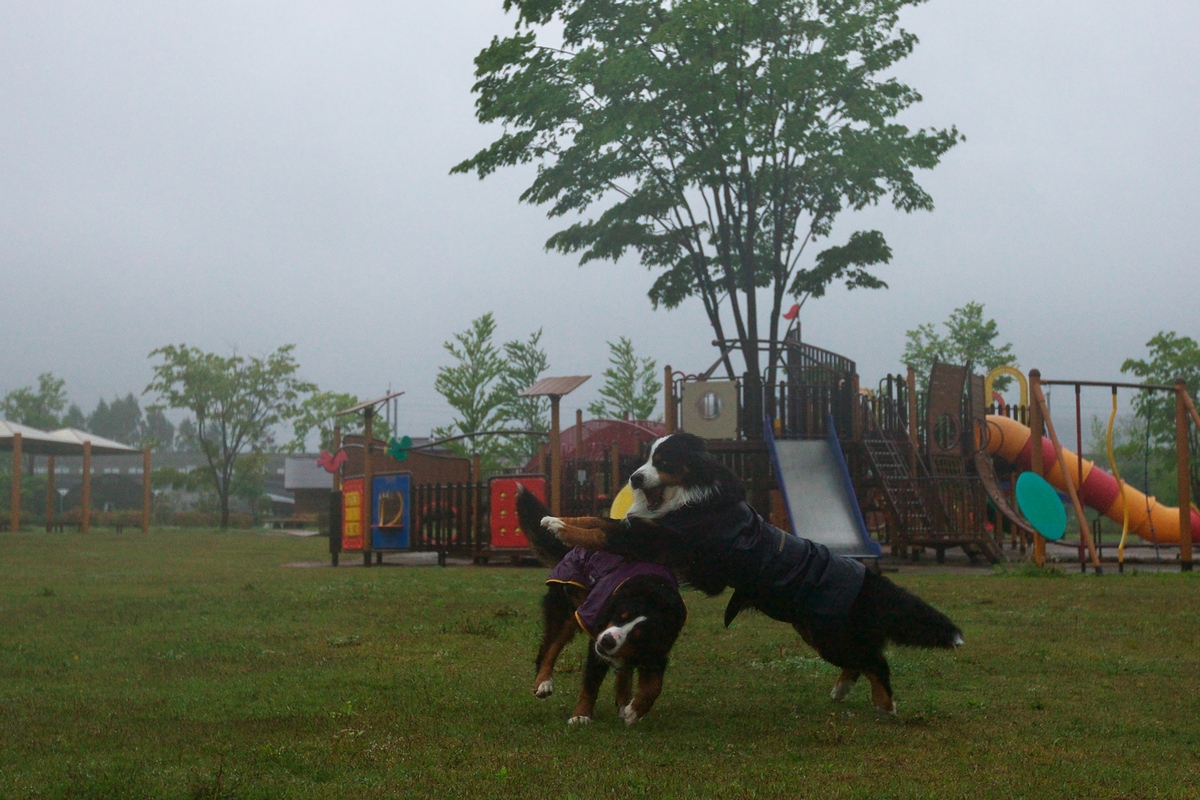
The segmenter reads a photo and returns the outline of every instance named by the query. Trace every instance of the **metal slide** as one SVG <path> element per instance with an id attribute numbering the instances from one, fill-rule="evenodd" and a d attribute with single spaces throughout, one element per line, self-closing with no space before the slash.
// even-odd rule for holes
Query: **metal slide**
<path id="1" fill-rule="evenodd" d="M 857 558 L 879 558 L 882 552 L 879 544 L 871 539 L 867 531 L 832 420 L 828 423 L 829 437 L 822 440 L 778 440 L 774 438 L 772 421 L 767 418 L 764 433 L 792 528 L 797 535 L 824 545 L 836 554 Z"/>

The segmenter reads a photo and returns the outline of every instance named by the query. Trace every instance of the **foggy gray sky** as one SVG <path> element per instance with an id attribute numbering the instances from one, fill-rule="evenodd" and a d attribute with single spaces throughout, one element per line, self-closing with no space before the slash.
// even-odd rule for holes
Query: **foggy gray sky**
<path id="1" fill-rule="evenodd" d="M 555 227 L 540 208 L 517 204 L 532 172 L 512 169 L 482 181 L 447 171 L 495 137 L 473 118 L 472 58 L 494 36 L 512 29 L 500 0 L 168 3 L 156 2 L 72 3 L 43 1 L 0 3 L 0 371 L 0 395 L 49 371 L 66 379 L 71 399 L 89 412 L 99 399 L 141 390 L 150 378 L 149 350 L 168 342 L 261 355 L 294 341 L 304 377 L 326 388 L 371 397 L 402 388 L 401 431 L 421 435 L 452 415 L 433 387 L 436 368 L 449 362 L 441 344 L 483 312 L 495 311 L 501 342 L 542 328 L 553 374 L 593 374 L 593 380 L 563 402 L 568 415 L 594 398 L 607 358 L 606 340 L 628 335 L 642 354 L 694 373 L 713 362 L 712 334 L 698 304 L 654 313 L 645 295 L 652 278 L 634 262 L 577 267 L 574 260 L 542 251 Z M 844 217 L 830 244 L 860 227 L 884 230 L 896 257 L 881 273 L 891 290 L 849 293 L 840 288 L 804 307 L 804 339 L 857 360 L 865 386 L 898 369 L 905 331 L 975 299 L 985 303 L 1025 368 L 1039 367 L 1047 376 L 1108 379 L 1160 329 L 1200 338 L 1199 202 L 1200 3 L 1176 2 L 934 0 L 904 17 L 922 43 L 898 73 L 926 97 L 904 120 L 913 127 L 956 124 L 968 138 L 922 179 L 938 209 L 909 217 L 886 208 Z"/>

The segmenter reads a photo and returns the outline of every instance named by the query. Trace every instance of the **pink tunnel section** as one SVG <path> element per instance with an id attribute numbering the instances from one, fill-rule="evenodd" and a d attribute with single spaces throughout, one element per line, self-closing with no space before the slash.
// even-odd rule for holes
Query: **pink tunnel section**
<path id="1" fill-rule="evenodd" d="M 1063 461 L 1071 478 L 1076 484 L 1080 501 L 1118 523 L 1123 523 L 1124 507 L 1118 482 L 1112 474 L 1064 448 Z M 1178 544 L 1180 540 L 1180 512 L 1178 508 L 1163 505 L 1125 483 L 1123 494 L 1129 509 L 1129 530 L 1143 539 L 1160 544 Z M 1007 417 L 988 414 L 988 451 L 1024 471 L 1031 471 L 1032 432 L 1029 427 Z M 1046 436 L 1042 439 L 1044 478 L 1060 491 L 1066 491 L 1066 484 L 1051 441 Z M 1191 509 L 1191 540 L 1200 544 L 1200 514 Z"/>

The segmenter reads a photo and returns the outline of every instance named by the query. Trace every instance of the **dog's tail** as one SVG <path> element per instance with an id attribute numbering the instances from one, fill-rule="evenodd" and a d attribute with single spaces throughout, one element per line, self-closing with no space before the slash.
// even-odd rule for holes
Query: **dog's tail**
<path id="1" fill-rule="evenodd" d="M 963 632 L 949 617 L 919 597 L 894 583 L 884 576 L 868 572 L 859 597 L 869 603 L 881 626 L 883 635 L 895 644 L 912 647 L 952 649 L 964 644 Z"/>
<path id="2" fill-rule="evenodd" d="M 541 522 L 542 518 L 551 514 L 545 505 L 531 492 L 522 485 L 518 484 L 516 502 L 519 523 L 527 538 L 535 556 L 544 566 L 553 567 L 572 549 L 550 532 L 543 529 Z"/>

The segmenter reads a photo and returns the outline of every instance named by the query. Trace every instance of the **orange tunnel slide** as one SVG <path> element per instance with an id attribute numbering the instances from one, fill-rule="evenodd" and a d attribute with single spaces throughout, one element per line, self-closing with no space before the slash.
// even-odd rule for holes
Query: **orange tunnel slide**
<path id="1" fill-rule="evenodd" d="M 1180 544 L 1180 509 L 1161 504 L 1126 483 L 1122 490 L 1114 475 L 1064 448 L 1063 461 L 1070 476 L 1076 483 L 1080 501 L 1118 523 L 1123 523 L 1125 502 L 1129 510 L 1129 530 L 1145 540 L 1165 545 Z M 1030 428 L 1008 417 L 988 414 L 988 451 L 1025 472 L 1031 469 L 1032 433 Z M 1043 477 L 1060 491 L 1066 491 L 1066 483 L 1049 438 L 1045 436 L 1042 440 L 1044 470 Z M 1200 514 L 1191 509 L 1191 540 L 1200 544 Z M 1082 480 L 1078 479 L 1082 459 Z"/>

